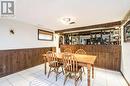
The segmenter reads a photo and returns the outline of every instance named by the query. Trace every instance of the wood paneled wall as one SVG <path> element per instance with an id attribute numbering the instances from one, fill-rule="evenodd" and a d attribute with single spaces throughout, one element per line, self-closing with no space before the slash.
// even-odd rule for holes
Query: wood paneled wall
<path id="1" fill-rule="evenodd" d="M 24 69 L 25 69 L 41 64 L 44 62 L 43 59 L 42 54 L 46 53 L 47 51 L 51 50 L 55 51 L 57 49 L 49 47 L 47 48 L 36 48 L 24 49 L 8 50 L 0 50 L 0 77 L 10 74 L 20 71 Z"/>
<path id="2" fill-rule="evenodd" d="M 95 62 L 95 66 L 98 67 L 108 69 L 119 71 L 120 71 L 121 56 L 121 46 L 119 45 L 61 45 L 61 51 L 63 52 L 65 49 L 70 48 L 74 54 L 76 51 L 76 50 L 80 49 L 84 49 L 85 50 L 87 54 L 94 55 L 98 56 L 97 57 L 96 61 Z"/>

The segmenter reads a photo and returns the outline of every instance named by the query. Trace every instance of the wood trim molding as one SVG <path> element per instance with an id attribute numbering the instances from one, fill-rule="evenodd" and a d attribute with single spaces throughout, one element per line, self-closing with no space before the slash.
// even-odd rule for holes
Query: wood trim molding
<path id="1" fill-rule="evenodd" d="M 81 27 L 71 28 L 62 30 L 58 30 L 54 32 L 56 33 L 60 33 L 72 31 L 84 30 L 98 28 L 104 28 L 109 27 L 120 26 L 121 25 L 121 21 L 114 21 L 116 22 L 112 22 L 100 24 L 93 25 Z"/>
<path id="2" fill-rule="evenodd" d="M 128 85 L 129 86 L 130 86 L 130 84 L 126 78 L 125 78 L 124 74 L 120 71 L 120 72 Z"/>

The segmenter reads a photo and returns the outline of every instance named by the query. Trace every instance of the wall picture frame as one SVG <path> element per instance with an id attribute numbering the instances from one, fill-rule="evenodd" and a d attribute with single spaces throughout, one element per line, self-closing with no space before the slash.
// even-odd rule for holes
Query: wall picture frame
<path id="1" fill-rule="evenodd" d="M 38 40 L 49 41 L 53 41 L 53 32 L 48 31 L 44 30 L 38 29 Z"/>
<path id="2" fill-rule="evenodd" d="M 124 26 L 124 42 L 130 42 L 130 19 Z"/>

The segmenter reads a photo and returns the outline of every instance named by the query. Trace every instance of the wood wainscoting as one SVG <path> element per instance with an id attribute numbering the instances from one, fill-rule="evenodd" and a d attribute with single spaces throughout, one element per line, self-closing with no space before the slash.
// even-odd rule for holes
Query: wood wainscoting
<path id="1" fill-rule="evenodd" d="M 46 48 L 35 48 L 23 49 L 7 50 L 0 50 L 0 77 L 4 77 L 3 76 L 11 74 L 25 69 L 41 64 L 44 62 L 43 59 L 42 54 L 44 54 L 48 51 L 50 50 L 54 51 L 57 49 L 53 47 L 48 47 Z"/>
<path id="2" fill-rule="evenodd" d="M 95 66 L 98 67 L 108 69 L 119 71 L 120 71 L 121 56 L 121 46 L 119 45 L 61 45 L 60 48 L 61 48 L 61 52 L 62 52 L 66 49 L 68 48 L 72 50 L 73 53 L 77 52 L 75 51 L 79 49 L 83 49 L 85 50 L 87 54 L 94 55 L 98 56 L 97 57 L 96 61 L 95 62 Z"/>

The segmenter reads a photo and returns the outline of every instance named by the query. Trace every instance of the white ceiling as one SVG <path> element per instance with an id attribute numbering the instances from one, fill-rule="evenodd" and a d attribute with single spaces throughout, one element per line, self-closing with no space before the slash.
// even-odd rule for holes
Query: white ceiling
<path id="1" fill-rule="evenodd" d="M 125 15 L 130 8 L 130 0 L 16 0 L 15 18 L 18 20 L 26 22 L 32 24 L 42 26 L 46 28 L 52 29 L 55 30 L 59 30 L 76 27 L 91 25 L 110 22 L 121 20 Z M 63 17 L 72 17 L 76 19 L 76 23 L 73 25 L 65 25 L 60 22 L 60 18 L 62 18 Z"/>

